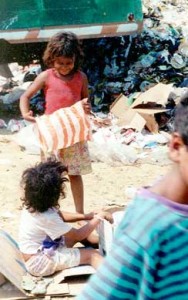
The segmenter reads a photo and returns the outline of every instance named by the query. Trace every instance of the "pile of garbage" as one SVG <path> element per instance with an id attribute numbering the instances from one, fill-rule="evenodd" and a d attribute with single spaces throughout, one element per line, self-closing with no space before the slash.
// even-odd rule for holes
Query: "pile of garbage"
<path id="1" fill-rule="evenodd" d="M 167 84 L 159 83 L 144 92 L 135 93 L 134 100 L 122 94 L 118 97 L 116 99 L 110 107 L 110 112 L 107 118 L 103 117 L 106 115 L 96 114 L 105 120 L 103 126 L 101 124 L 102 122 L 94 124 L 93 131 L 93 140 L 90 144 L 90 150 L 91 156 L 94 161 L 104 161 L 112 165 L 116 165 L 119 163 L 129 165 L 127 164 L 137 163 L 145 161 L 148 163 L 157 164 L 169 164 L 170 162 L 167 155 L 168 150 L 167 146 L 170 139 L 170 133 L 173 129 L 173 124 L 176 107 L 183 94 L 188 92 L 188 88 L 179 88 L 173 87 L 173 84 Z M 109 119 L 111 122 L 106 123 Z"/>
<path id="2" fill-rule="evenodd" d="M 109 106 L 120 93 L 122 93 L 127 96 L 137 92 L 144 91 L 159 82 L 166 83 L 172 83 L 177 87 L 188 87 L 188 27 L 187 20 L 188 2 L 185 0 L 143 0 L 143 7 L 144 21 L 142 33 L 129 36 L 111 37 L 105 38 L 82 40 L 83 48 L 85 55 L 83 63 L 83 69 L 87 75 L 89 80 L 90 96 L 93 109 L 96 112 L 100 111 L 109 112 Z M 7 82 L 0 93 L 0 98 L 2 102 L 2 93 L 8 93 L 11 88 L 15 88 L 24 82 L 32 81 L 41 70 L 40 66 L 36 63 L 31 65 L 27 69 L 20 66 L 16 69 L 15 65 L 11 70 L 13 78 Z M 42 95 L 33 98 L 31 103 L 35 111 L 40 113 L 43 109 Z M 3 103 L 10 104 L 10 99 L 3 98 Z M 1 79 L 0 86 L 2 86 Z"/>
<path id="3" fill-rule="evenodd" d="M 103 38 L 95 40 L 88 40 L 84 42 L 84 46 L 85 60 L 83 65 L 89 79 L 90 85 L 92 106 L 95 111 L 109 111 L 109 106 L 114 100 L 118 94 L 122 93 L 127 96 L 135 92 L 144 91 L 159 82 L 166 83 L 172 83 L 177 87 L 188 87 L 188 29 L 187 18 L 188 4 L 187 0 L 181 1 L 144 0 L 143 5 L 144 21 L 143 30 L 140 35 L 124 36 L 112 38 Z"/>
<path id="4" fill-rule="evenodd" d="M 144 162 L 155 164 L 169 164 L 167 153 L 167 147 L 170 137 L 169 133 L 173 128 L 173 121 L 168 121 L 173 119 L 175 109 L 165 108 L 166 103 L 168 103 L 169 98 L 173 94 L 175 106 L 179 101 L 183 88 L 174 88 L 172 84 L 164 84 L 160 83 L 144 92 L 135 94 L 135 99 L 130 104 L 130 99 L 122 94 L 118 97 L 111 106 L 109 114 L 97 113 L 91 113 L 90 118 L 92 129 L 92 141 L 88 141 L 92 161 L 99 162 L 104 162 L 113 165 L 127 165 Z M 35 133 L 34 124 L 22 128 L 15 136 L 15 142 L 31 154 L 40 154 L 40 144 Z M 156 115 L 161 115 L 157 122 Z"/>
<path id="5" fill-rule="evenodd" d="M 111 104 L 120 93 L 128 96 L 136 92 L 143 92 L 152 86 L 160 82 L 165 83 L 172 83 L 177 87 L 188 87 L 188 27 L 187 20 L 188 2 L 185 0 L 143 0 L 143 10 L 144 18 L 143 31 L 139 34 L 128 36 L 111 37 L 105 38 L 82 40 L 83 48 L 85 55 L 83 63 L 83 69 L 89 78 L 90 97 L 93 109 L 96 112 L 102 111 L 107 113 Z M 6 104 L 12 104 L 14 99 L 6 98 L 2 93 L 8 93 L 12 87 L 15 91 L 17 84 L 17 88 L 22 89 L 19 85 L 27 81 L 32 81 L 41 70 L 40 66 L 36 62 L 27 68 L 19 66 L 20 70 L 14 66 L 11 70 L 13 77 L 3 86 L 3 90 L 0 93 L 0 99 Z M 44 100 L 43 95 L 39 94 L 31 100 L 32 107 L 36 113 L 42 113 L 44 107 L 43 102 Z"/>

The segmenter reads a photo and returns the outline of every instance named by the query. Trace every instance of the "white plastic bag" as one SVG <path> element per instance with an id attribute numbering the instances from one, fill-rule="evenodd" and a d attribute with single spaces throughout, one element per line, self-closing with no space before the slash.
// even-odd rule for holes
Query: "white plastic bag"
<path id="1" fill-rule="evenodd" d="M 30 124 L 23 128 L 15 135 L 14 140 L 17 144 L 25 148 L 26 151 L 30 154 L 35 154 L 39 155 L 40 153 L 40 145 L 39 141 L 37 137 L 36 128 L 36 124 L 32 123 L 30 123 Z"/>

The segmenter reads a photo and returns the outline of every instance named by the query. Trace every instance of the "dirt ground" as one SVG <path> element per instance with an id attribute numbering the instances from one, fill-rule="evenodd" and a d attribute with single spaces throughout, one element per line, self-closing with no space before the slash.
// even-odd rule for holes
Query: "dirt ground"
<path id="1" fill-rule="evenodd" d="M 148 158 L 148 163 L 144 163 L 131 165 L 125 165 L 111 166 L 105 163 L 97 162 L 92 162 L 93 173 L 83 176 L 85 192 L 85 211 L 89 212 L 93 210 L 115 205 L 120 206 L 124 206 L 127 200 L 126 193 L 126 188 L 131 187 L 138 188 L 144 185 L 150 184 L 160 176 L 164 174 L 169 166 L 166 164 L 151 164 Z M 0 181 L 0 218 L 1 216 L 0 228 L 8 231 L 17 240 L 19 217 L 21 211 L 20 190 L 20 181 L 23 170 L 29 166 L 33 165 L 40 160 L 39 155 L 35 155 L 29 154 L 22 149 L 13 140 L 14 134 L 5 134 L 2 130 L 3 134 L 0 133 L 0 172 L 1 176 Z M 60 205 L 66 210 L 74 211 L 74 205 L 70 189 L 69 183 L 67 183 L 67 196 Z"/>
<path id="2" fill-rule="evenodd" d="M 138 188 L 144 185 L 150 184 L 160 176 L 164 174 L 169 167 L 169 164 L 151 164 L 149 158 L 146 162 L 129 166 L 124 165 L 112 166 L 105 163 L 92 162 L 93 172 L 90 174 L 83 177 L 85 190 L 85 211 L 89 212 L 96 209 L 104 208 L 108 208 L 116 206 L 120 207 L 124 207 L 128 199 L 125 192 L 127 187 L 131 187 Z M 10 234 L 17 240 L 18 236 L 18 231 L 19 219 L 21 211 L 20 190 L 20 179 L 23 170 L 29 166 L 40 160 L 39 155 L 33 155 L 29 154 L 18 146 L 14 141 L 14 134 L 7 134 L 6 130 L 0 130 L 0 175 L 0 228 L 6 231 Z M 63 201 L 61 205 L 66 211 L 74 211 L 74 207 L 69 184 L 67 184 L 67 197 Z M 0 288 L 0 299 L 4 299 L 1 295 L 3 295 L 2 288 Z"/>

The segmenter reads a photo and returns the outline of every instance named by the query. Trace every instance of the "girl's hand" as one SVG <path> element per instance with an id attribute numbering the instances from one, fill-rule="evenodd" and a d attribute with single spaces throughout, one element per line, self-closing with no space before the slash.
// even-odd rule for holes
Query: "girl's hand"
<path id="1" fill-rule="evenodd" d="M 36 122 L 34 115 L 33 117 L 33 113 L 30 109 L 30 111 L 22 115 L 25 120 L 32 122 Z"/>
<path id="2" fill-rule="evenodd" d="M 100 211 L 102 212 L 98 212 L 95 216 L 100 219 L 104 219 L 108 221 L 112 224 L 114 222 L 113 217 L 111 213 L 107 211 Z"/>
<path id="3" fill-rule="evenodd" d="M 83 215 L 85 216 L 84 220 L 89 220 L 93 219 L 94 216 L 94 212 L 91 212 Z"/>
<path id="4" fill-rule="evenodd" d="M 86 114 L 90 114 L 91 112 L 91 105 L 88 101 L 88 98 L 83 99 L 83 100 L 82 104 L 83 102 L 83 107 Z"/>

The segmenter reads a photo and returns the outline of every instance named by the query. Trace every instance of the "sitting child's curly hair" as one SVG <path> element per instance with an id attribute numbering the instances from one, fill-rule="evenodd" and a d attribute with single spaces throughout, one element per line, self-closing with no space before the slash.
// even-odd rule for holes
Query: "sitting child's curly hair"
<path id="1" fill-rule="evenodd" d="M 32 212 L 39 212 L 41 213 L 46 211 L 50 208 L 59 207 L 58 201 L 61 194 L 65 199 L 65 187 L 64 182 L 68 181 L 68 180 L 63 173 L 67 172 L 67 169 L 61 162 L 51 158 L 46 161 L 38 163 L 33 167 L 28 168 L 23 172 L 22 177 L 21 184 L 24 190 L 24 196 L 21 200 L 23 201 L 23 206 L 24 206 Z"/>

